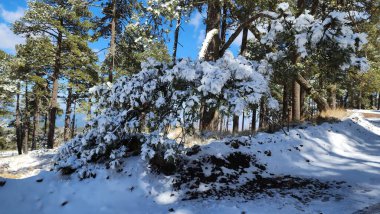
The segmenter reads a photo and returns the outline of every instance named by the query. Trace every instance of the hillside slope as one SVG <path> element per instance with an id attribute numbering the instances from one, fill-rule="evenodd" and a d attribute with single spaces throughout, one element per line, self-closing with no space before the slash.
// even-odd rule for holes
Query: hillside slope
<path id="1" fill-rule="evenodd" d="M 339 123 L 327 123 L 317 126 L 306 124 L 294 128 L 286 135 L 282 132 L 271 134 L 261 133 L 252 138 L 244 137 L 240 138 L 251 142 L 251 152 L 259 162 L 266 166 L 264 177 L 271 174 L 317 179 L 322 182 L 335 183 L 324 194 L 306 201 L 296 197 L 300 193 L 307 191 L 307 188 L 290 190 L 285 194 L 275 190 L 272 194 L 257 194 L 253 200 L 248 200 L 241 197 L 223 197 L 219 200 L 214 197 L 183 201 L 185 189 L 174 191 L 172 187 L 172 181 L 173 177 L 153 174 L 148 171 L 145 162 L 137 157 L 127 159 L 122 170 L 118 172 L 101 168 L 97 169 L 97 177 L 80 181 L 76 176 L 64 177 L 55 172 L 49 171 L 44 171 L 34 176 L 22 179 L 0 178 L 0 207 L 7 213 L 187 213 L 342 213 L 351 213 L 380 202 L 380 120 L 375 118 L 367 119 L 359 112 L 354 112 L 350 117 Z M 226 151 L 220 142 L 216 141 L 203 146 L 209 152 L 219 155 Z M 37 161 L 43 162 L 52 156 L 40 156 L 32 161 L 34 165 L 38 167 Z M 4 167 L 4 163 L 9 163 L 9 159 L 0 157 L 0 166 Z M 208 187 L 204 185 L 200 185 L 197 191 L 205 191 Z"/>

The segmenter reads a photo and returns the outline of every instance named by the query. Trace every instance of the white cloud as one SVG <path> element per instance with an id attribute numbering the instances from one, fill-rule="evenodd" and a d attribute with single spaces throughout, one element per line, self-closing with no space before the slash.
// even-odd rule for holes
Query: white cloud
<path id="1" fill-rule="evenodd" d="M 198 36 L 197 41 L 197 46 L 201 46 L 204 40 L 206 35 L 205 30 L 201 30 Z"/>
<path id="2" fill-rule="evenodd" d="M 196 11 L 194 15 L 191 18 L 189 22 L 190 25 L 194 26 L 195 29 L 193 30 L 196 32 L 201 24 L 201 23 L 203 19 L 202 14 L 197 11 Z"/>
<path id="3" fill-rule="evenodd" d="M 21 7 L 18 7 L 16 11 L 9 11 L 5 9 L 4 9 L 2 5 L 0 5 L 0 15 L 5 21 L 9 23 L 13 23 L 17 20 L 21 18 L 24 14 L 25 13 L 25 9 Z"/>
<path id="4" fill-rule="evenodd" d="M 21 44 L 25 43 L 25 39 L 20 36 L 14 34 L 10 28 L 6 24 L 2 23 L 0 23 L 0 49 L 6 49 L 12 52 L 15 52 L 15 45 L 17 44 Z"/>

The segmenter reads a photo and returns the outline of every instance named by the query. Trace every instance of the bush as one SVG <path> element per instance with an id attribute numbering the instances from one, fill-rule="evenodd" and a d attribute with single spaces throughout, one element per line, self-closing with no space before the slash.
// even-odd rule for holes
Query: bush
<path id="1" fill-rule="evenodd" d="M 183 135 L 194 131 L 194 124 L 198 121 L 201 105 L 207 108 L 216 108 L 221 112 L 232 114 L 239 114 L 245 109 L 257 104 L 263 96 L 269 97 L 268 102 L 277 104 L 270 98 L 267 78 L 260 71 L 264 70 L 267 72 L 270 68 L 266 61 L 258 62 L 248 61 L 241 57 L 235 58 L 228 52 L 225 56 L 215 62 L 192 61 L 184 58 L 177 65 L 172 66 L 149 59 L 146 63 L 142 63 L 142 71 L 130 77 L 124 77 L 117 80 L 114 85 L 110 83 L 95 87 L 90 90 L 98 100 L 97 105 L 100 113 L 87 124 L 84 132 L 62 146 L 56 158 L 56 169 L 65 172 L 72 172 L 84 167 L 88 169 L 90 163 L 104 163 L 107 167 L 114 168 L 120 166 L 121 160 L 132 147 L 128 142 L 133 138 L 137 139 L 138 145 L 142 145 L 143 158 L 149 162 L 152 169 L 168 174 L 174 173 L 174 169 L 178 164 L 176 156 L 184 149 L 173 140 L 169 140 L 166 136 L 169 129 L 179 127 L 183 129 Z M 142 127 L 146 127 L 151 134 L 141 134 Z M 81 175 L 92 175 L 85 170 Z"/>

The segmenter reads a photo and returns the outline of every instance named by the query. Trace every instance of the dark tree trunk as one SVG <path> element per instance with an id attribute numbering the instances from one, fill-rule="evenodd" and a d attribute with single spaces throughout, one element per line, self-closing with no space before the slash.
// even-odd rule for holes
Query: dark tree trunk
<path id="1" fill-rule="evenodd" d="M 260 106 L 259 121 L 259 128 L 262 129 L 267 127 L 266 113 L 266 109 L 265 100 L 264 98 L 261 98 L 260 102 Z"/>
<path id="2" fill-rule="evenodd" d="M 71 113 L 72 95 L 72 88 L 69 87 L 67 90 L 68 90 L 68 95 L 66 101 L 66 110 L 65 114 L 64 131 L 64 140 L 65 142 L 68 141 L 71 135 L 70 134 L 70 123 Z"/>
<path id="3" fill-rule="evenodd" d="M 35 107 L 33 117 L 33 125 L 32 140 L 32 144 L 31 149 L 34 150 L 36 149 L 36 134 L 38 133 L 39 125 L 39 114 L 40 102 L 40 98 L 41 97 L 37 96 L 38 91 L 36 91 L 35 94 Z"/>
<path id="4" fill-rule="evenodd" d="M 47 143 L 47 148 L 52 149 L 54 145 L 55 125 L 56 119 L 56 115 L 58 108 L 58 104 L 57 100 L 58 96 L 58 82 L 60 73 L 61 63 L 62 44 L 62 40 L 63 36 L 61 31 L 58 33 L 57 44 L 57 49 L 55 58 L 54 71 L 52 77 L 53 84 L 52 89 L 52 94 L 50 102 L 49 117 L 49 127 Z M 61 23 L 62 25 L 62 20 Z"/>
<path id="5" fill-rule="evenodd" d="M 74 99 L 74 103 L 73 116 L 71 126 L 71 137 L 72 139 L 75 135 L 76 115 L 76 99 Z"/>
<path id="6" fill-rule="evenodd" d="M 314 0 L 312 1 L 311 14 L 314 15 L 317 13 L 319 5 L 319 0 Z"/>
<path id="7" fill-rule="evenodd" d="M 301 89 L 300 98 L 300 102 L 301 108 L 300 106 L 301 114 L 301 118 L 302 120 L 305 119 L 306 113 L 307 112 L 306 97 L 307 93 L 306 92 L 302 87 Z"/>
<path id="8" fill-rule="evenodd" d="M 26 81 L 25 86 L 25 105 L 24 114 L 23 131 L 23 143 L 22 149 L 24 154 L 27 154 L 28 152 L 28 146 L 29 128 L 29 123 L 30 125 L 29 118 L 29 106 L 28 101 L 29 103 L 28 90 L 28 84 Z"/>
<path id="9" fill-rule="evenodd" d="M 363 91 L 359 90 L 358 103 L 358 108 L 361 109 L 362 109 L 362 92 Z"/>
<path id="10" fill-rule="evenodd" d="M 225 1 L 224 1 L 222 9 L 222 13 L 221 34 L 221 44 L 224 45 L 226 41 L 227 22 L 227 6 Z"/>
<path id="11" fill-rule="evenodd" d="M 222 132 L 223 131 L 224 119 L 224 115 L 221 115 L 220 120 L 220 127 L 219 131 Z"/>
<path id="12" fill-rule="evenodd" d="M 305 0 L 297 0 L 297 5 L 298 11 L 297 16 L 301 15 L 304 11 L 306 9 L 306 5 Z"/>
<path id="13" fill-rule="evenodd" d="M 247 46 L 248 36 L 248 28 L 244 28 L 243 31 L 242 40 L 240 52 L 240 55 L 244 56 L 246 53 Z"/>
<path id="14" fill-rule="evenodd" d="M 289 103 L 289 99 L 288 84 L 286 81 L 283 86 L 283 101 L 282 118 L 283 122 L 288 122 Z"/>
<path id="15" fill-rule="evenodd" d="M 229 115 L 227 115 L 226 119 L 227 117 L 226 122 L 226 132 L 230 131 L 229 130 Z"/>
<path id="16" fill-rule="evenodd" d="M 244 130 L 245 120 L 244 122 L 245 118 L 245 114 L 243 110 L 242 117 L 242 126 L 241 131 L 245 131 Z"/>
<path id="17" fill-rule="evenodd" d="M 174 64 L 176 60 L 177 50 L 178 44 L 179 34 L 181 23 L 181 18 L 179 17 L 177 21 L 177 22 L 174 35 L 173 53 L 172 60 Z"/>
<path id="18" fill-rule="evenodd" d="M 116 45 L 116 26 L 117 22 L 116 13 L 116 8 L 117 4 L 116 0 L 113 0 L 112 3 L 112 11 L 111 30 L 111 36 L 110 47 L 110 51 L 112 59 L 111 66 L 109 72 L 109 76 L 108 80 L 109 82 L 113 82 L 113 73 L 115 66 Z"/>
<path id="19" fill-rule="evenodd" d="M 220 2 L 218 1 L 211 1 L 208 5 L 207 13 L 206 26 L 206 33 L 210 32 L 211 30 L 216 29 L 220 32 L 221 11 Z M 201 120 L 201 124 L 200 129 L 203 130 L 210 130 L 214 131 L 218 129 L 219 114 L 216 107 L 209 108 L 205 106 L 203 109 Z M 214 61 L 220 58 L 219 52 L 220 48 L 220 40 L 219 33 L 212 38 L 209 47 L 208 45 L 207 53 L 205 57 L 205 61 Z"/>
<path id="20" fill-rule="evenodd" d="M 16 132 L 16 141 L 18 153 L 20 156 L 22 153 L 22 138 L 21 127 L 21 123 L 20 116 L 21 118 L 20 107 L 20 95 L 21 85 L 19 81 L 17 84 L 16 107 L 16 120 L 15 124 Z"/>
<path id="21" fill-rule="evenodd" d="M 330 108 L 332 109 L 336 109 L 336 91 L 337 87 L 336 84 L 333 84 L 328 87 L 328 103 Z"/>
<path id="22" fill-rule="evenodd" d="M 239 125 L 239 116 L 237 115 L 233 115 L 233 133 L 236 134 L 239 130 L 238 131 L 239 127 L 238 129 Z"/>
<path id="23" fill-rule="evenodd" d="M 208 5 L 207 15 L 206 24 L 206 33 L 210 32 L 211 30 L 216 29 L 220 32 L 221 10 L 220 1 L 210 1 Z M 213 37 L 213 38 L 207 50 L 206 58 L 206 61 L 214 61 L 220 58 L 219 52 L 220 48 L 221 40 L 219 34 L 218 34 Z"/>
<path id="24" fill-rule="evenodd" d="M 321 111 L 325 111 L 329 109 L 329 106 L 326 100 L 309 84 L 307 80 L 303 78 L 300 74 L 297 74 L 296 80 L 300 85 L 311 97 L 317 104 L 319 110 Z"/>
<path id="25" fill-rule="evenodd" d="M 46 112 L 44 115 L 44 137 L 48 136 L 47 135 L 47 130 L 48 124 L 47 126 L 48 122 L 48 116 Z"/>
<path id="26" fill-rule="evenodd" d="M 380 110 L 380 92 L 376 93 L 378 94 L 377 99 L 377 110 Z"/>
<path id="27" fill-rule="evenodd" d="M 292 104 L 292 120 L 295 121 L 300 121 L 300 105 L 300 86 L 295 80 L 293 83 Z"/>
<path id="28" fill-rule="evenodd" d="M 257 111 L 257 107 L 256 106 L 252 108 L 252 116 L 251 125 L 252 123 L 251 127 L 251 131 L 253 134 L 256 130 L 256 122 L 257 120 L 256 115 Z"/>

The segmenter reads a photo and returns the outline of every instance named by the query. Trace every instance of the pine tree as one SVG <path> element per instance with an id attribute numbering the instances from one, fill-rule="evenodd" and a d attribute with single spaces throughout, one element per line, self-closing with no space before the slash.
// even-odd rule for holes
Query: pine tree
<path id="1" fill-rule="evenodd" d="M 80 0 L 37 0 L 28 3 L 28 9 L 25 14 L 20 20 L 15 22 L 14 26 L 14 30 L 17 34 L 36 35 L 45 35 L 49 37 L 53 43 L 54 47 L 54 64 L 52 74 L 49 76 L 52 82 L 52 91 L 49 110 L 49 129 L 47 142 L 48 148 L 53 148 L 54 140 L 56 116 L 58 108 L 57 96 L 58 94 L 58 82 L 62 74 L 63 64 L 62 57 L 65 55 L 75 55 L 77 52 L 70 51 L 75 47 L 84 39 L 88 36 L 88 31 L 92 25 L 88 20 L 91 14 L 89 12 L 87 3 Z"/>

